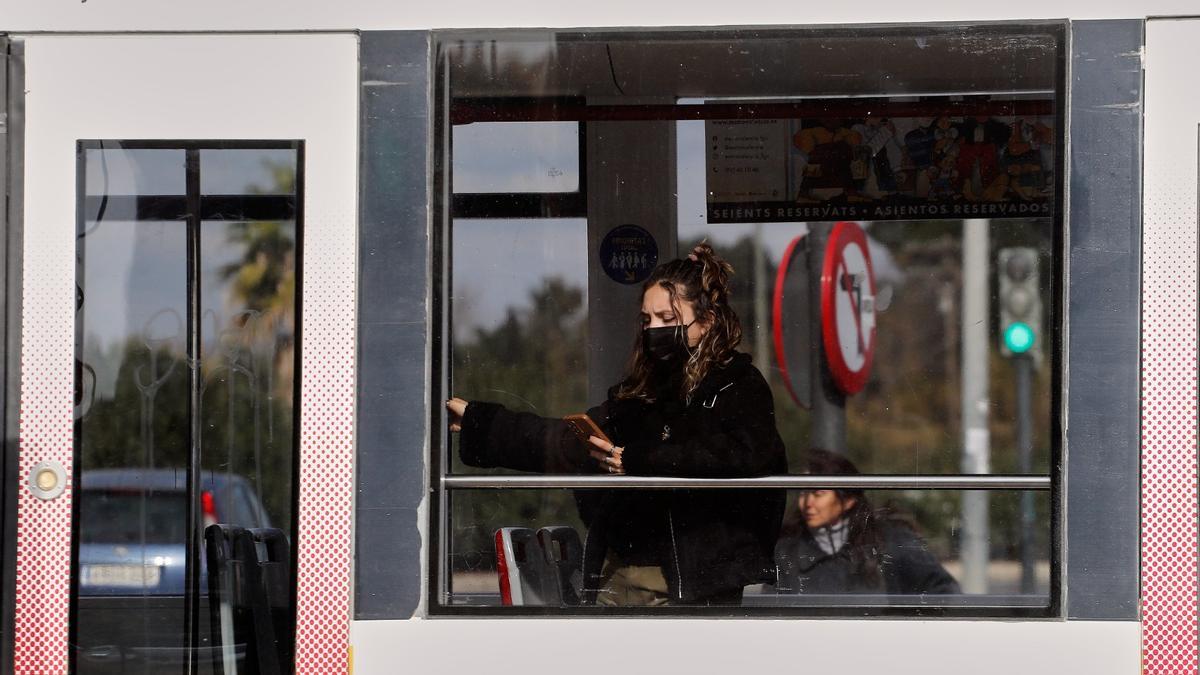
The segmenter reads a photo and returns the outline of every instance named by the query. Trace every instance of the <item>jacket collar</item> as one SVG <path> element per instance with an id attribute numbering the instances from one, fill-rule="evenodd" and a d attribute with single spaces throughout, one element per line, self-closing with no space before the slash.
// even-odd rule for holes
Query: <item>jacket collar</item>
<path id="1" fill-rule="evenodd" d="M 747 353 L 735 352 L 729 363 L 713 367 L 691 396 L 689 406 L 703 404 L 707 407 L 712 407 L 715 396 L 746 374 L 753 367 L 751 358 Z"/>
<path id="2" fill-rule="evenodd" d="M 802 573 L 807 573 L 826 561 L 835 558 L 849 558 L 848 548 L 843 546 L 833 554 L 828 554 L 821 549 L 809 533 L 805 533 L 794 536 L 794 547 L 790 553 L 793 559 L 796 569 Z"/>

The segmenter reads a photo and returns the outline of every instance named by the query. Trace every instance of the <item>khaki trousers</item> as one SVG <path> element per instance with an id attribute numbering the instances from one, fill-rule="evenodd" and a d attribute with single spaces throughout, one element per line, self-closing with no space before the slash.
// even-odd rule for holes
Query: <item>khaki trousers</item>
<path id="1" fill-rule="evenodd" d="M 668 604 L 668 587 L 660 566 L 640 566 L 624 565 L 610 556 L 606 561 L 601 573 L 600 588 L 597 594 L 597 604 L 601 606 L 662 606 Z"/>

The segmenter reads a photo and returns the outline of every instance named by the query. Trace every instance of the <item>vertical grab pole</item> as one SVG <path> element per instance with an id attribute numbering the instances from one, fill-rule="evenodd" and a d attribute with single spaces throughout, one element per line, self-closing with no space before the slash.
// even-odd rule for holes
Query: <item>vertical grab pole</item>
<path id="1" fill-rule="evenodd" d="M 189 408 L 186 521 L 186 545 L 184 620 L 187 652 L 183 667 L 184 675 L 193 675 L 196 671 L 196 651 L 200 643 L 199 634 L 200 609 L 199 605 L 200 585 L 199 554 L 202 541 L 200 504 L 201 465 L 200 446 L 201 437 L 200 400 L 201 363 L 200 342 L 200 232 L 201 226 L 199 149 L 186 149 L 187 241 L 188 280 L 187 345 Z"/>

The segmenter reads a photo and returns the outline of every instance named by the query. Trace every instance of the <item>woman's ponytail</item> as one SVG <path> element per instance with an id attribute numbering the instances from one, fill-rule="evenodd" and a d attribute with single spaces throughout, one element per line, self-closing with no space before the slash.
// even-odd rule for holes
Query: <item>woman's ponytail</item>
<path id="1" fill-rule="evenodd" d="M 731 264 L 717 256 L 709 243 L 705 240 L 695 247 L 688 257 L 699 264 L 701 268 L 700 278 L 702 291 L 713 305 L 718 306 L 728 303 L 729 289 L 729 280 L 733 273 L 733 268 Z"/>

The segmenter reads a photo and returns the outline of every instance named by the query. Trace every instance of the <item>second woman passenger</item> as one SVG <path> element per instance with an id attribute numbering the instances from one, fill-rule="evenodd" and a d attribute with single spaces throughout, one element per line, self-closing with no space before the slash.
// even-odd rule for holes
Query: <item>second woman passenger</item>
<path id="1" fill-rule="evenodd" d="M 788 523 L 776 549 L 778 568 L 777 592 L 784 594 L 831 594 L 852 593 L 885 594 L 956 594 L 961 592 L 958 583 L 941 565 L 915 530 L 890 510 L 874 508 L 861 489 L 819 489 L 802 491 L 795 518 Z M 859 471 L 847 458 L 822 450 L 811 450 L 805 470 L 811 475 L 838 476 L 858 475 Z"/>

